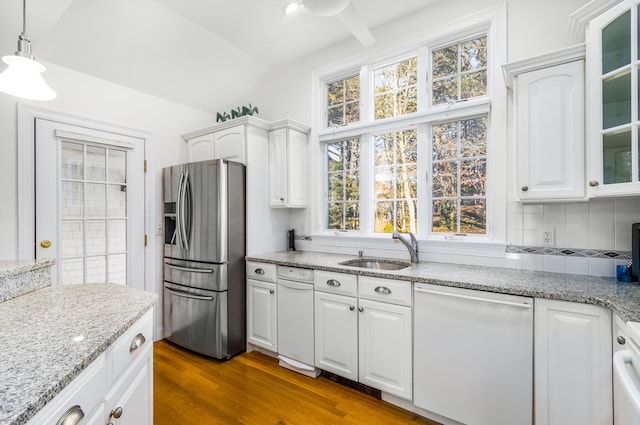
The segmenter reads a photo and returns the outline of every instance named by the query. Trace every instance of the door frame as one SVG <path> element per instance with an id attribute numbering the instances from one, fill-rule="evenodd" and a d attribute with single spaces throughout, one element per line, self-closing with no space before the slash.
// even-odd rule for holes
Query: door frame
<path id="1" fill-rule="evenodd" d="M 151 132 L 139 130 L 51 110 L 44 109 L 18 103 L 17 118 L 18 190 L 18 259 L 23 260 L 35 260 L 35 119 L 42 119 L 59 122 L 65 124 L 125 135 L 143 140 L 144 159 L 147 163 L 147 169 L 144 178 L 144 233 L 147 237 L 147 245 L 144 251 L 144 282 L 133 287 L 151 292 L 156 293 L 155 277 L 156 273 L 156 251 L 154 222 L 155 218 L 155 171 L 154 162 L 148 159 L 154 157 L 154 145 Z"/>

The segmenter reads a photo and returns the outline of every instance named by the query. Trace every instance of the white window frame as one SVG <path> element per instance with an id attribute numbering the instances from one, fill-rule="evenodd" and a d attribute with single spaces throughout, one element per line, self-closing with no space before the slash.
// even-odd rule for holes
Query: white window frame
<path id="1" fill-rule="evenodd" d="M 503 255 L 506 235 L 507 123 L 507 92 L 502 80 L 501 65 L 506 62 L 507 50 L 506 5 L 498 5 L 396 43 L 315 71 L 313 75 L 313 115 L 317 121 L 310 140 L 317 140 L 319 149 L 312 152 L 312 160 L 316 165 L 310 170 L 314 177 L 324 176 L 324 143 L 361 136 L 361 156 L 371 158 L 370 139 L 373 134 L 396 131 L 412 126 L 417 126 L 419 140 L 418 153 L 418 203 L 419 239 L 432 241 L 428 246 L 442 253 L 469 253 L 494 256 Z M 429 176 L 431 163 L 430 143 L 424 143 L 431 135 L 429 123 L 475 116 L 487 113 L 489 125 L 487 131 L 488 144 L 487 151 L 487 235 L 447 236 L 430 233 L 430 205 L 427 195 L 430 190 Z M 481 34 L 486 32 L 488 39 L 487 95 L 449 105 L 430 106 L 427 71 L 431 67 L 424 59 L 430 60 L 431 50 Z M 369 101 L 361 102 L 372 95 L 373 85 L 369 77 L 373 69 L 386 63 L 392 63 L 418 54 L 418 112 L 409 115 L 373 121 L 373 111 L 368 110 Z M 373 203 L 372 170 L 361 165 L 361 231 L 338 232 L 326 229 L 326 216 L 325 205 L 326 183 L 312 185 L 311 232 L 314 243 L 321 245 L 362 246 L 373 247 L 382 245 L 380 241 L 388 239 L 389 234 L 373 234 L 372 209 Z M 354 74 L 355 69 L 360 69 L 361 88 L 369 91 L 361 96 L 360 122 L 337 128 L 326 128 L 320 120 L 324 120 L 324 83 Z M 496 250 L 486 249 L 486 244 L 495 244 Z M 424 170 L 429 170 L 428 176 L 423 176 Z M 483 248 L 473 248 L 480 242 Z"/>

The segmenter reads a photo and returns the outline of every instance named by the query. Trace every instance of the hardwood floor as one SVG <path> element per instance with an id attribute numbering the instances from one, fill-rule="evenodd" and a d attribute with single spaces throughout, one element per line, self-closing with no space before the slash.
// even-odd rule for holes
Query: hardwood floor
<path id="1" fill-rule="evenodd" d="M 257 352 L 241 354 L 228 361 L 219 361 L 192 353 L 163 340 L 154 344 L 154 425 L 218 424 L 223 425 L 242 424 L 307 425 L 348 424 L 385 425 L 404 424 L 439 425 L 434 422 L 405 411 L 385 402 L 334 382 L 324 377 L 312 379 L 278 366 L 277 360 Z"/>

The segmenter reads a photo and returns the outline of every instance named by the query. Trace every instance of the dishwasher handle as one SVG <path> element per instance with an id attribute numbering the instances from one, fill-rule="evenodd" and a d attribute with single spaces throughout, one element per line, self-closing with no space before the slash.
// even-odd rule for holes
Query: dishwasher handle
<path id="1" fill-rule="evenodd" d="M 459 294 L 438 291 L 429 289 L 425 289 L 416 287 L 414 288 L 416 292 L 420 292 L 454 298 L 464 299 L 468 300 L 509 306 L 523 308 L 532 308 L 532 305 L 528 303 L 521 303 L 488 298 L 471 296 Z"/>
<path id="2" fill-rule="evenodd" d="M 283 279 L 278 279 L 278 285 L 281 286 L 291 289 L 296 290 L 313 290 L 313 284 L 311 283 L 306 283 L 294 281 Z"/>
<path id="3" fill-rule="evenodd" d="M 635 370 L 632 364 L 634 359 L 631 353 L 626 350 L 616 351 L 613 357 L 613 364 L 614 374 L 617 378 L 627 399 L 634 409 L 636 413 L 640 415 L 640 389 L 637 384 L 639 378 L 634 374 Z"/>

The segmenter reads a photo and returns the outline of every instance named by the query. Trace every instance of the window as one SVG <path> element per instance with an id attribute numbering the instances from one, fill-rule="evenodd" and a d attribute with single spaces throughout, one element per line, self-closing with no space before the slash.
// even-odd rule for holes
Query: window
<path id="1" fill-rule="evenodd" d="M 360 143 L 359 138 L 326 144 L 327 176 L 326 180 L 328 188 L 328 213 L 327 228 L 337 230 L 360 230 L 360 186 L 359 171 Z"/>
<path id="2" fill-rule="evenodd" d="M 325 195 L 322 214 L 326 226 L 319 230 L 356 232 L 360 236 L 384 235 L 394 231 L 416 233 L 420 238 L 447 239 L 463 235 L 476 240 L 492 240 L 489 201 L 492 195 L 492 181 L 487 178 L 492 163 L 487 154 L 493 144 L 490 109 L 492 82 L 498 78 L 488 58 L 504 56 L 502 45 L 489 43 L 491 30 L 461 33 L 459 37 L 448 36 L 445 41 L 406 49 L 391 57 L 371 57 L 336 78 L 337 70 L 324 83 L 324 116 L 327 129 L 319 131 L 319 138 L 325 150 Z M 490 54 L 493 45 L 500 47 L 500 54 Z"/>
<path id="3" fill-rule="evenodd" d="M 417 111 L 417 57 L 401 61 L 388 66 L 382 67 L 374 70 L 374 111 L 375 119 L 380 119 L 405 115 Z"/>
<path id="4" fill-rule="evenodd" d="M 375 220 L 374 233 L 389 233 L 395 230 L 402 232 L 417 232 L 417 132 L 412 129 L 398 132 L 378 135 L 373 137 L 374 155 L 374 166 Z"/>
<path id="5" fill-rule="evenodd" d="M 485 35 L 437 49 L 432 51 L 432 61 L 433 65 L 432 74 L 432 103 L 435 105 L 463 100 L 487 94 L 487 36 Z"/>
<path id="6" fill-rule="evenodd" d="M 485 234 L 486 228 L 486 117 L 470 119 L 432 125 L 432 233 L 443 233 Z"/>
<path id="7" fill-rule="evenodd" d="M 357 122 L 360 120 L 360 79 L 359 75 L 354 75 L 326 84 L 326 102 L 327 115 L 326 127 L 335 127 Z"/>

